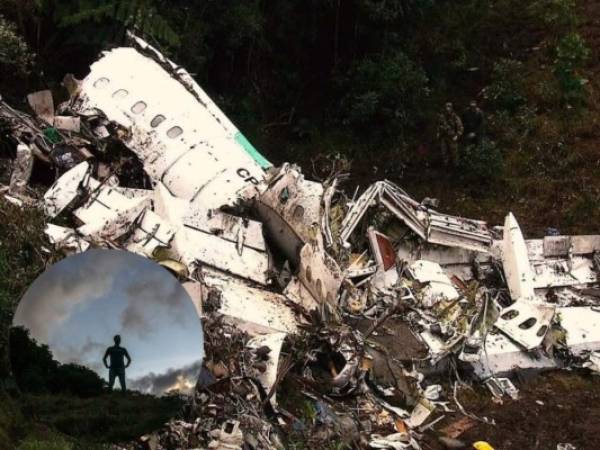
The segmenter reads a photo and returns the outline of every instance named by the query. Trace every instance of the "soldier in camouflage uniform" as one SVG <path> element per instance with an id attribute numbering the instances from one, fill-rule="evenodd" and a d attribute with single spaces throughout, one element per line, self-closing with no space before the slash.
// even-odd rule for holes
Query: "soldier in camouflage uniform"
<path id="1" fill-rule="evenodd" d="M 440 114 L 438 120 L 437 138 L 441 149 L 443 161 L 445 166 L 456 166 L 458 162 L 458 149 L 459 141 L 462 136 L 464 131 L 463 124 L 459 116 L 454 111 L 452 103 L 446 103 L 445 108 Z"/>

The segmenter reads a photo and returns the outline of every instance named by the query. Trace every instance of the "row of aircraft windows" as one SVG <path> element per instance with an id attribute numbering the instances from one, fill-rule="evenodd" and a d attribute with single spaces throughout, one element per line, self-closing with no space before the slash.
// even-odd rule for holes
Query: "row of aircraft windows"
<path id="1" fill-rule="evenodd" d="M 173 126 L 167 130 L 167 136 L 173 140 L 183 134 L 183 129 L 178 126 Z M 146 110 L 147 104 L 142 101 L 137 101 L 131 108 L 131 112 L 135 114 L 140 114 Z M 164 115 L 158 114 L 151 120 L 150 124 L 152 128 L 156 128 L 167 119 Z M 112 95 L 113 99 L 120 100 L 125 98 L 130 94 L 126 89 L 117 89 Z M 109 78 L 101 77 L 94 83 L 94 87 L 101 89 L 106 88 L 110 82 Z"/>

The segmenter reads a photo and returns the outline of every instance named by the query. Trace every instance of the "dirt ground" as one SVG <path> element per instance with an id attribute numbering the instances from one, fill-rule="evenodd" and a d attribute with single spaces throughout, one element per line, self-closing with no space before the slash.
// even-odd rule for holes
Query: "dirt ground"
<path id="1" fill-rule="evenodd" d="M 503 404 L 495 404 L 489 392 L 484 388 L 473 391 L 461 390 L 458 397 L 466 410 L 478 416 L 484 416 L 495 421 L 496 425 L 490 425 L 467 418 L 461 414 L 452 414 L 436 426 L 436 431 L 450 433 L 468 446 L 477 441 L 486 441 L 496 450 L 555 450 L 558 443 L 570 443 L 578 450 L 593 450 L 600 449 L 600 377 L 576 371 L 550 371 L 517 384 L 520 391 L 518 400 L 503 400 Z M 430 433 L 423 447 L 424 449 L 441 450 L 446 448 L 437 441 L 434 433 Z M 460 433 L 461 427 L 465 432 Z"/>

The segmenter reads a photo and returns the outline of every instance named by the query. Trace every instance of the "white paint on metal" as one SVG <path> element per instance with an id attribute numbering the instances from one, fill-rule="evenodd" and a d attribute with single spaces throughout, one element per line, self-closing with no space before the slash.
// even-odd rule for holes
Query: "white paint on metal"
<path id="1" fill-rule="evenodd" d="M 328 302 L 331 306 L 335 304 L 342 281 L 342 274 L 340 269 L 336 262 L 323 250 L 310 244 L 306 244 L 302 249 L 300 253 L 300 260 L 301 262 L 298 277 L 302 283 L 312 294 L 319 302 Z"/>
<path id="2" fill-rule="evenodd" d="M 91 167 L 88 162 L 84 161 L 63 174 L 51 187 L 44 195 L 44 212 L 48 217 L 53 218 L 59 214 L 76 198 L 79 193 L 79 189 L 82 184 L 86 184 L 84 180 L 89 179 L 89 175 Z"/>
<path id="3" fill-rule="evenodd" d="M 314 297 L 310 291 L 303 285 L 297 277 L 293 277 L 290 281 L 283 292 L 284 296 L 305 309 L 308 312 L 319 308 L 320 304 Z"/>
<path id="4" fill-rule="evenodd" d="M 522 347 L 514 343 L 507 337 L 501 333 L 488 334 L 484 344 L 485 350 L 481 350 L 477 359 L 471 363 L 474 369 L 475 374 L 481 379 L 485 379 L 491 376 L 502 375 L 507 374 L 520 369 L 539 369 L 556 367 L 556 363 L 548 357 L 537 353 L 531 354 L 523 351 Z"/>
<path id="5" fill-rule="evenodd" d="M 566 343 L 568 348 L 574 355 L 579 356 L 585 352 L 592 351 L 600 351 L 600 310 L 596 307 L 566 307 L 556 309 L 562 327 L 566 332 Z"/>
<path id="6" fill-rule="evenodd" d="M 274 333 L 258 336 L 253 338 L 247 342 L 246 347 L 252 349 L 257 349 L 266 345 L 271 350 L 268 355 L 268 359 L 265 361 L 266 369 L 264 372 L 259 372 L 257 378 L 263 387 L 266 394 L 269 394 L 277 379 L 279 360 L 282 346 L 287 334 L 285 333 Z M 276 393 L 274 392 L 270 399 L 270 403 L 275 407 L 277 406 Z"/>
<path id="7" fill-rule="evenodd" d="M 196 265 L 206 265 L 253 281 L 265 285 L 269 283 L 270 258 L 268 253 L 244 246 L 243 251 L 239 254 L 237 243 L 224 239 L 217 235 L 212 234 L 210 230 L 197 229 L 185 226 L 177 231 L 172 242 L 172 247 L 181 258 L 182 262 L 192 270 Z"/>
<path id="8" fill-rule="evenodd" d="M 423 304 L 427 307 L 431 307 L 443 300 L 454 300 L 459 298 L 459 294 L 452 282 L 438 263 L 432 261 L 418 260 L 408 267 L 414 279 L 425 285 L 421 291 Z"/>
<path id="9" fill-rule="evenodd" d="M 324 191 L 322 184 L 306 180 L 297 168 L 285 163 L 280 170 L 271 177 L 267 188 L 260 196 L 258 202 L 258 212 L 270 235 L 289 260 L 298 266 L 299 262 L 299 254 L 304 244 L 313 243 L 323 247 L 323 241 L 321 232 L 322 210 L 321 203 Z"/>
<path id="10" fill-rule="evenodd" d="M 253 335 L 277 332 L 294 333 L 298 332 L 296 318 L 291 308 L 286 305 L 284 296 L 276 293 L 254 288 L 232 277 L 209 275 L 205 274 L 204 281 L 207 287 L 220 289 L 221 295 L 221 305 L 220 312 L 226 316 L 235 323 L 243 330 Z"/>
<path id="11" fill-rule="evenodd" d="M 533 301 L 521 301 L 516 302 L 509 307 L 502 310 L 499 317 L 495 323 L 495 326 L 516 342 L 528 350 L 538 347 L 542 342 L 549 328 L 555 312 L 555 306 L 550 304 Z"/>
<path id="12" fill-rule="evenodd" d="M 148 257 L 152 257 L 154 250 L 158 247 L 168 247 L 173 236 L 174 232 L 170 224 L 162 220 L 159 216 L 147 208 L 143 212 L 132 225 L 132 233 L 125 244 L 126 249 L 131 252 L 139 254 Z"/>
<path id="13" fill-rule="evenodd" d="M 503 249 L 503 257 L 502 261 L 507 284 L 512 298 L 516 301 L 522 299 L 530 300 L 535 298 L 533 275 L 528 257 L 528 253 L 524 238 L 520 228 L 513 214 L 509 213 L 506 217 L 504 226 Z"/>
<path id="14" fill-rule="evenodd" d="M 199 100 L 188 88 L 152 59 L 143 55 L 134 48 L 117 48 L 105 53 L 103 57 L 91 66 L 91 73 L 83 80 L 80 93 L 73 107 L 82 114 L 99 109 L 111 120 L 128 131 L 123 140 L 142 162 L 145 170 L 155 183 L 161 181 L 174 196 L 190 200 L 199 196 L 202 191 L 208 190 L 219 196 L 215 201 L 216 207 L 235 202 L 237 192 L 243 189 L 249 184 L 258 184 L 264 177 L 262 168 L 240 143 L 239 132 L 204 93 Z M 212 182 L 217 182 L 217 186 L 210 188 Z M 226 172 L 225 178 L 218 176 Z"/>
<path id="15" fill-rule="evenodd" d="M 93 239 L 100 239 L 104 238 L 115 239 L 121 236 L 128 231 L 131 225 L 142 212 L 142 211 L 150 206 L 150 199 L 144 198 L 137 198 L 129 199 L 118 192 L 111 187 L 102 185 L 90 192 L 89 196 L 84 204 L 79 208 L 74 211 L 75 217 L 85 224 L 78 228 L 78 232 Z"/>
<path id="16" fill-rule="evenodd" d="M 79 253 L 87 250 L 91 245 L 86 241 L 72 228 L 63 227 L 52 224 L 47 224 L 44 231 L 51 243 L 57 248 L 68 249 L 76 253 Z"/>

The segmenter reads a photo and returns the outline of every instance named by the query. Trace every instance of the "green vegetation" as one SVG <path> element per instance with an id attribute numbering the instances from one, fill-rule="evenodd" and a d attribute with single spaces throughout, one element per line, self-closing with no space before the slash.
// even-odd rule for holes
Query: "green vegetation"
<path id="1" fill-rule="evenodd" d="M 105 390 L 105 382 L 93 371 L 85 367 L 74 364 L 60 364 L 55 360 L 47 345 L 41 345 L 29 336 L 29 330 L 22 327 L 13 327 L 10 331 L 10 361 L 13 375 L 21 392 L 28 393 L 43 393 L 68 394 L 84 398 L 100 396 Z"/>
<path id="2" fill-rule="evenodd" d="M 177 396 L 167 396 L 159 398 L 134 392 L 122 393 L 114 390 L 95 397 L 83 398 L 71 395 L 24 395 L 21 402 L 24 413 L 34 418 L 37 422 L 72 438 L 91 443 L 112 443 L 132 440 L 159 428 L 172 417 L 177 417 L 183 405 L 181 398 Z"/>
<path id="3" fill-rule="evenodd" d="M 529 236 L 542 234 L 546 227 L 557 227 L 564 233 L 595 233 L 600 222 L 600 60 L 599 3 L 580 0 L 334 0 L 231 0 L 217 1 L 197 0 L 0 0 L 0 72 L 14 75 L 0 79 L 0 94 L 19 107 L 26 93 L 50 86 L 58 97 L 66 97 L 59 83 L 68 71 L 81 78 L 102 49 L 123 44 L 126 28 L 133 28 L 190 71 L 258 149 L 276 164 L 288 160 L 301 164 L 308 176 L 325 176 L 334 164 L 352 174 L 348 190 L 385 178 L 396 181 L 417 197 L 438 197 L 443 210 L 501 224 L 506 211 L 513 211 Z M 40 210 L 15 208 L 0 199 L 0 350 L 0 381 L 8 378 L 7 331 L 16 303 L 28 286 L 56 256 L 44 253 L 43 220 Z M 436 132 L 438 113 L 450 100 L 459 114 L 475 99 L 485 114 L 485 136 L 476 146 L 461 142 L 458 168 L 442 167 Z M 7 435 L 23 438 L 29 433 L 0 414 L 0 448 Z M 37 447 L 38 434 L 22 444 Z M 63 445 L 60 435 L 52 445 Z"/>
<path id="4" fill-rule="evenodd" d="M 36 209 L 22 209 L 0 199 L 0 252 L 0 382 L 6 379 L 9 373 L 8 354 L 8 331 L 16 305 L 29 286 L 46 267 L 54 261 L 55 256 L 43 253 L 42 247 L 47 247 L 47 242 L 43 234 L 45 222 L 42 212 Z"/>
<path id="5" fill-rule="evenodd" d="M 106 447 L 101 443 L 124 441 L 134 439 L 157 428 L 180 412 L 183 401 L 175 395 L 158 398 L 133 392 L 106 392 L 103 379 L 87 368 L 71 364 L 60 364 L 54 360 L 47 346 L 37 344 L 22 327 L 12 328 L 10 335 L 10 366 L 8 362 L 9 327 L 18 301 L 32 282 L 47 266 L 57 259 L 58 255 L 46 254 L 42 248 L 48 245 L 43 235 L 44 223 L 41 211 L 30 208 L 18 208 L 0 199 L 0 262 L 0 381 L 0 449 L 37 450 L 101 450 Z M 9 377 L 12 368 L 14 379 Z"/>

